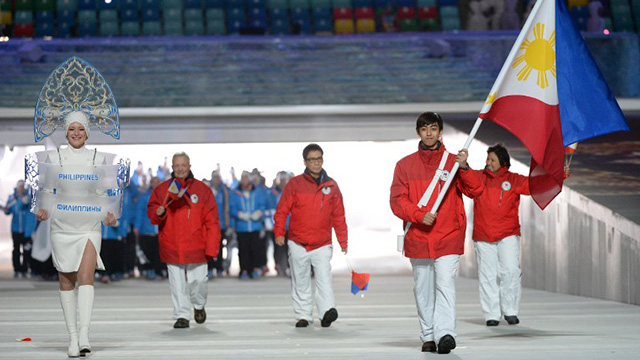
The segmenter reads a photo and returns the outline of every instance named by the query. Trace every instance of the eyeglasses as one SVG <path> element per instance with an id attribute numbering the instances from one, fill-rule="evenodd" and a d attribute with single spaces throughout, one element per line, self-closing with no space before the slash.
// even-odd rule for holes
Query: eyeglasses
<path id="1" fill-rule="evenodd" d="M 305 159 L 307 162 L 312 163 L 319 163 L 323 162 L 323 157 L 319 157 L 315 158 L 309 158 Z"/>

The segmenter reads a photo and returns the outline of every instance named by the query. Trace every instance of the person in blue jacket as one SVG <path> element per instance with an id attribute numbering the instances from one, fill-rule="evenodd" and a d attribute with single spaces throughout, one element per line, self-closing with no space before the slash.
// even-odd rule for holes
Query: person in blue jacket
<path id="1" fill-rule="evenodd" d="M 27 218 L 30 213 L 30 197 L 23 180 L 19 180 L 13 193 L 9 197 L 5 206 L 4 211 L 6 215 L 12 215 L 11 229 L 13 244 L 12 260 L 14 271 L 14 278 L 21 276 L 26 279 L 31 260 L 30 251 L 31 253 L 30 233 L 32 229 Z M 28 237 L 24 234 L 28 232 Z"/>
<path id="2" fill-rule="evenodd" d="M 230 193 L 230 215 L 234 218 L 238 240 L 240 266 L 241 270 L 240 275 L 240 279 L 257 278 L 262 277 L 261 266 L 262 259 L 266 252 L 264 239 L 260 239 L 260 234 L 264 229 L 264 217 L 266 209 L 266 193 L 260 189 L 254 188 L 248 172 L 244 171 L 241 176 L 240 182 L 237 188 Z"/>
<path id="3" fill-rule="evenodd" d="M 275 266 L 278 276 L 290 277 L 289 261 L 288 256 L 287 236 L 285 234 L 285 242 L 283 246 L 275 246 L 275 239 L 273 231 L 275 222 L 274 217 L 278 203 L 282 195 L 284 188 L 290 179 L 290 175 L 285 171 L 280 171 L 277 175 L 273 186 L 269 189 L 267 197 L 267 214 L 265 222 L 267 230 L 267 239 L 274 244 L 273 254 Z M 288 231 L 289 220 L 288 218 L 286 225 L 286 230 Z"/>
<path id="4" fill-rule="evenodd" d="M 140 267 L 146 274 L 147 279 L 153 280 L 159 277 L 166 277 L 166 266 L 160 260 L 158 232 L 159 233 L 158 225 L 152 224 L 147 215 L 147 206 L 153 190 L 160 182 L 159 177 L 152 177 L 149 182 L 149 188 L 139 196 L 136 208 L 136 213 L 134 225 L 134 232 L 138 237 L 138 243 L 145 257 L 148 262 Z"/>
<path id="5" fill-rule="evenodd" d="M 229 190 L 222 180 L 219 170 L 213 170 L 210 186 L 214 194 L 217 205 L 221 230 L 220 247 L 217 258 L 211 260 L 208 264 L 208 274 L 209 278 L 214 278 L 213 270 L 215 267 L 216 272 L 215 276 L 219 277 L 223 276 L 224 272 L 228 272 L 228 267 L 225 269 L 225 263 L 230 263 L 227 259 L 231 257 L 231 248 L 228 246 L 232 239 L 234 231 L 232 224 L 232 220 L 229 214 Z M 225 258 L 223 249 L 227 249 Z"/>

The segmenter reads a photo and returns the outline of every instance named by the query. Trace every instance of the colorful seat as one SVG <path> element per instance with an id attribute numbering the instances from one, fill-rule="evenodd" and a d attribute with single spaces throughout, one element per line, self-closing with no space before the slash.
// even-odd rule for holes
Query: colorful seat
<path id="1" fill-rule="evenodd" d="M 360 18 L 356 20 L 356 32 L 359 33 L 374 33 L 376 29 L 376 24 L 373 18 Z"/>
<path id="2" fill-rule="evenodd" d="M 99 11 L 99 14 L 98 12 L 100 22 L 104 22 L 108 21 L 117 22 L 118 20 L 118 14 L 117 10 L 109 9 L 104 9 Z"/>
<path id="3" fill-rule="evenodd" d="M 354 22 L 352 19 L 337 19 L 334 23 L 335 29 L 335 33 L 339 35 L 354 34 L 355 29 Z"/>

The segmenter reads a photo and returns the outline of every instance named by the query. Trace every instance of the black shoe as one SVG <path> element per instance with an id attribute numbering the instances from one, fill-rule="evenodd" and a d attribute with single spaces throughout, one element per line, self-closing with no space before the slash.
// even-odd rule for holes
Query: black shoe
<path id="1" fill-rule="evenodd" d="M 325 312 L 325 313 L 321 321 L 321 326 L 324 327 L 329 327 L 333 321 L 334 322 L 338 317 L 338 313 L 336 309 L 332 308 Z"/>
<path id="2" fill-rule="evenodd" d="M 447 354 L 451 352 L 451 350 L 455 349 L 456 347 L 456 343 L 454 338 L 450 335 L 444 335 L 440 340 L 437 347 L 437 353 L 440 354 Z"/>
<path id="3" fill-rule="evenodd" d="M 514 316 L 509 316 L 505 315 L 504 317 L 506 321 L 507 321 L 509 325 L 514 325 L 519 324 L 520 321 L 519 320 L 517 316 L 513 315 Z"/>
<path id="4" fill-rule="evenodd" d="M 310 323 L 306 320 L 304 319 L 300 319 L 295 325 L 296 328 L 304 328 L 308 326 L 309 324 Z"/>
<path id="5" fill-rule="evenodd" d="M 204 307 L 200 310 L 194 308 L 194 318 L 197 324 L 203 324 L 206 320 L 206 312 L 204 308 Z"/>
<path id="6" fill-rule="evenodd" d="M 426 341 L 428 342 L 424 342 L 422 346 L 422 352 L 436 352 L 436 345 L 435 341 Z"/>
<path id="7" fill-rule="evenodd" d="M 189 320 L 188 320 L 184 318 L 179 318 L 175 323 L 173 327 L 177 329 L 182 328 L 189 328 Z"/>
<path id="8" fill-rule="evenodd" d="M 498 326 L 499 324 L 499 320 L 487 320 L 486 322 L 486 326 L 490 327 L 494 326 Z"/>

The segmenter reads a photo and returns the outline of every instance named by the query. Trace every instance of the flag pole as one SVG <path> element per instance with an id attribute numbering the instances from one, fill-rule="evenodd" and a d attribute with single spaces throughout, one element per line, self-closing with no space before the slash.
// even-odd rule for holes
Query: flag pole
<path id="1" fill-rule="evenodd" d="M 446 194 L 451 183 L 456 174 L 460 164 L 456 161 L 452 169 L 431 210 L 430 209 L 430 213 L 436 214 L 441 203 L 443 199 Z M 471 142 L 474 138 L 482 122 L 482 119 L 478 117 L 464 145 L 463 149 L 467 150 L 469 147 Z"/>

